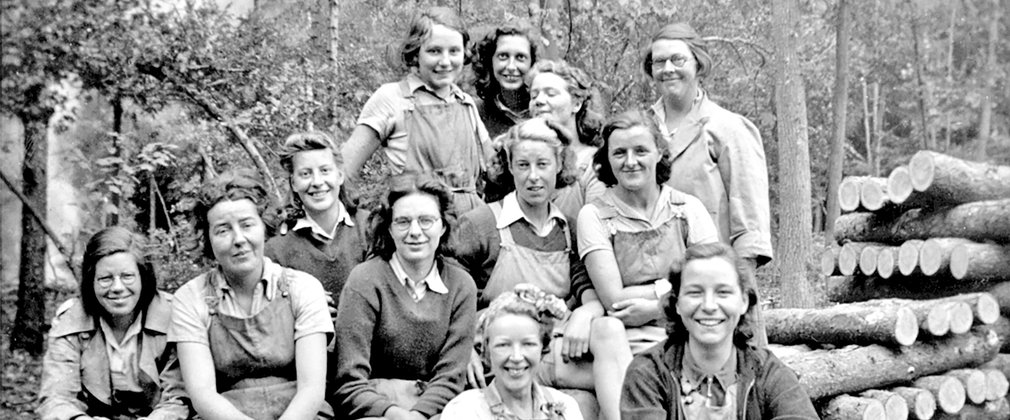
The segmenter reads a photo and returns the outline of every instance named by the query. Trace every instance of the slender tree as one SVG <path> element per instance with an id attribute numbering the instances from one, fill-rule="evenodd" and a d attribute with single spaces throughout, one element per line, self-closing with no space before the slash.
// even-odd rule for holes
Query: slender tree
<path id="1" fill-rule="evenodd" d="M 998 70 L 998 61 L 997 52 L 999 40 L 998 32 L 999 28 L 999 22 L 1002 12 L 1000 5 L 1000 0 L 991 0 L 992 10 L 988 24 L 987 61 L 985 69 L 985 81 L 983 87 L 981 106 L 981 112 L 979 128 L 979 136 L 977 140 L 975 154 L 978 159 L 984 159 L 986 155 L 986 149 L 991 136 L 992 126 L 992 115 L 993 97 L 996 93 L 996 74 Z"/>
<path id="2" fill-rule="evenodd" d="M 844 146 L 846 139 L 848 84 L 848 66 L 849 57 L 848 48 L 850 35 L 848 9 L 848 0 L 840 0 L 837 6 L 836 34 L 835 77 L 833 96 L 833 133 L 830 143 L 827 195 L 827 212 L 824 229 L 825 237 L 829 242 L 834 240 L 834 221 L 840 214 L 838 191 L 843 172 L 844 156 Z"/>

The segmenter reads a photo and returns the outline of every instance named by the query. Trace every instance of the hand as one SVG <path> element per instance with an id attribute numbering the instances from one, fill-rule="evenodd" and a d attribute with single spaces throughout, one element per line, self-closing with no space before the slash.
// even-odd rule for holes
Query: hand
<path id="1" fill-rule="evenodd" d="M 574 133 L 570 131 L 567 127 L 552 120 L 545 120 L 546 125 L 556 131 L 560 136 L 563 136 L 567 139 L 562 139 L 562 141 L 567 140 L 567 145 L 575 144 L 579 143 L 578 133 Z"/>
<path id="2" fill-rule="evenodd" d="M 483 364 L 480 356 L 474 348 L 471 353 L 470 360 L 467 365 L 467 383 L 473 388 L 478 389 L 482 389 L 486 387 L 486 383 L 483 370 Z"/>
<path id="3" fill-rule="evenodd" d="M 331 292 L 325 292 L 325 298 L 331 318 L 331 321 L 335 323 L 337 314 L 337 304 L 334 300 Z"/>
<path id="4" fill-rule="evenodd" d="M 658 300 L 647 299 L 643 298 L 633 298 L 614 303 L 609 315 L 621 320 L 626 327 L 635 327 L 643 325 L 658 318 L 661 312 Z"/>
<path id="5" fill-rule="evenodd" d="M 565 328 L 561 352 L 564 362 L 581 359 L 589 350 L 589 343 L 590 333 L 593 316 L 590 312 L 583 310 L 584 306 L 573 311 Z"/>

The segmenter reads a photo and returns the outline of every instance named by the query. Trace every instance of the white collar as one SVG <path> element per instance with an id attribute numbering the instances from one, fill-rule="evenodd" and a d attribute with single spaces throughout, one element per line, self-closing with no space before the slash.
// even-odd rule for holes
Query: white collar
<path id="1" fill-rule="evenodd" d="M 437 262 L 435 262 L 426 277 L 414 283 L 422 283 L 426 285 L 429 290 L 439 294 L 446 294 L 449 292 L 447 287 L 441 278 L 437 266 Z M 406 285 L 409 278 L 400 261 L 398 255 L 394 253 L 389 263 L 398 281 L 402 285 Z"/>
<path id="2" fill-rule="evenodd" d="M 535 224 L 530 220 L 522 210 L 518 202 L 517 192 L 513 191 L 504 197 L 500 202 L 502 209 L 496 222 L 496 228 L 501 229 L 506 228 L 517 221 L 524 219 L 535 228 Z M 561 223 L 567 223 L 565 216 L 558 207 L 548 201 L 548 219 L 542 230 L 535 233 L 540 237 L 545 237 L 553 230 L 556 224 Z"/>

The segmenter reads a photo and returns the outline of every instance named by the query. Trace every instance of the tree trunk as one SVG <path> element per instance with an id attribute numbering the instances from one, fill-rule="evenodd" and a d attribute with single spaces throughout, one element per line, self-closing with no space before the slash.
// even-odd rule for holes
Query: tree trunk
<path id="1" fill-rule="evenodd" d="M 825 237 L 828 242 L 834 241 L 834 221 L 840 214 L 840 210 L 838 193 L 843 171 L 845 153 L 843 147 L 846 141 L 847 100 L 848 88 L 848 75 L 849 17 L 848 4 L 847 0 L 839 0 L 837 8 L 836 48 L 835 65 L 835 80 L 833 92 L 833 133 L 830 144 L 825 229 Z"/>
<path id="2" fill-rule="evenodd" d="M 807 134 L 807 120 L 804 84 L 799 72 L 802 65 L 796 53 L 796 30 L 799 20 L 798 0 L 773 0 L 772 5 L 773 14 L 771 28 L 775 53 L 774 57 L 776 125 L 779 172 L 778 180 L 780 205 L 778 247 L 776 251 L 780 278 L 782 302 L 785 307 L 812 307 L 814 303 L 806 273 L 806 265 L 811 248 L 811 194 L 809 149 Z"/>
<path id="3" fill-rule="evenodd" d="M 335 74 L 339 75 L 339 47 L 340 43 L 339 28 L 340 4 L 340 0 L 328 0 L 329 10 L 329 41 L 328 45 L 329 59 L 330 63 L 334 70 Z"/>
<path id="4" fill-rule="evenodd" d="M 769 342 L 786 345 L 806 343 L 835 344 L 860 344 L 881 343 L 908 346 L 914 343 L 918 335 L 919 328 L 915 313 L 904 306 L 885 304 L 880 305 L 860 304 L 847 304 L 818 309 L 772 309 L 765 312 L 765 319 Z"/>
<path id="5" fill-rule="evenodd" d="M 969 242 L 956 245 L 950 253 L 950 274 L 956 279 L 962 281 L 971 281 L 980 283 L 1005 281 L 1010 280 L 1010 248 L 988 243 L 973 243 Z"/>
<path id="6" fill-rule="evenodd" d="M 881 172 L 881 151 L 884 139 L 882 129 L 883 115 L 885 111 L 885 101 L 884 96 L 880 94 L 880 84 L 878 80 L 873 86 L 874 101 L 873 118 L 874 157 L 873 168 L 873 172 L 874 176 L 880 176 Z"/>
<path id="7" fill-rule="evenodd" d="M 913 382 L 913 386 L 927 390 L 936 398 L 938 405 L 942 412 L 951 414 L 959 412 L 965 405 L 966 399 L 965 390 L 962 383 L 955 378 L 943 375 L 921 377 Z"/>
<path id="8" fill-rule="evenodd" d="M 996 93 L 996 76 L 998 69 L 998 61 L 997 50 L 999 42 L 998 29 L 1003 7 L 1000 4 L 999 0 L 992 0 L 988 30 L 987 57 L 985 82 L 983 86 L 979 127 L 979 135 L 976 146 L 976 157 L 983 160 L 986 156 L 986 149 L 991 137 L 992 127 L 992 116 L 993 98 Z"/>
<path id="9" fill-rule="evenodd" d="M 936 144 L 935 137 L 931 128 L 929 125 L 927 115 L 932 104 L 931 96 L 929 88 L 924 81 L 924 75 L 926 67 L 923 57 L 922 44 L 921 39 L 923 36 L 921 28 L 920 14 L 916 7 L 916 1 L 907 2 L 911 8 L 910 20 L 913 43 L 913 65 L 918 88 L 918 100 L 923 142 L 923 148 L 930 150 L 936 150 Z"/>
<path id="10" fill-rule="evenodd" d="M 859 394 L 859 397 L 874 399 L 878 401 L 883 405 L 885 412 L 885 418 L 888 420 L 907 420 L 909 408 L 906 401 L 900 396 L 891 391 L 877 390 L 868 390 Z"/>
<path id="11" fill-rule="evenodd" d="M 46 241 L 42 225 L 31 213 L 31 208 L 37 209 L 45 214 L 47 207 L 47 161 L 48 157 L 47 128 L 48 118 L 37 116 L 27 116 L 21 115 L 24 126 L 25 155 L 22 176 L 23 184 L 22 191 L 28 201 L 22 208 L 22 229 L 17 310 L 14 327 L 11 331 L 11 348 L 24 350 L 33 355 L 40 355 L 43 351 L 43 336 L 45 328 L 45 287 Z"/>
<path id="12" fill-rule="evenodd" d="M 908 167 L 909 174 L 914 191 L 907 196 L 893 195 L 892 200 L 908 206 L 929 207 L 944 206 L 979 201 L 1010 198 L 1010 166 L 993 165 L 984 163 L 968 161 L 930 151 L 919 151 L 911 158 Z"/>
<path id="13" fill-rule="evenodd" d="M 122 158 L 122 149 L 120 141 L 123 135 L 123 98 L 117 94 L 112 100 L 113 116 L 112 156 Z M 122 198 L 120 194 L 115 192 L 110 192 L 109 200 L 112 206 L 116 208 L 116 212 L 106 215 L 106 221 L 105 226 L 114 226 L 119 224 L 119 217 L 121 210 L 121 204 Z M 118 167 L 112 175 L 117 178 L 120 169 Z"/>
<path id="14" fill-rule="evenodd" d="M 862 420 L 881 419 L 885 419 L 885 408 L 881 402 L 872 398 L 864 398 L 847 395 L 840 395 L 830 400 L 822 409 L 820 413 L 823 420 L 852 420 L 857 419 Z"/>
<path id="15" fill-rule="evenodd" d="M 936 409 L 936 401 L 932 394 L 920 388 L 906 387 L 897 387 L 890 390 L 903 398 L 906 402 L 909 409 L 909 418 L 913 420 L 929 420 L 934 416 Z"/>
<path id="16" fill-rule="evenodd" d="M 967 203 L 949 208 L 936 209 L 931 211 L 924 209 L 912 209 L 895 218 L 869 213 L 853 213 L 840 216 L 836 221 L 836 237 L 840 240 L 897 244 L 910 239 L 926 239 L 936 237 L 957 237 L 981 241 L 991 240 L 1000 243 L 1010 243 L 1010 217 L 1010 199 Z"/>

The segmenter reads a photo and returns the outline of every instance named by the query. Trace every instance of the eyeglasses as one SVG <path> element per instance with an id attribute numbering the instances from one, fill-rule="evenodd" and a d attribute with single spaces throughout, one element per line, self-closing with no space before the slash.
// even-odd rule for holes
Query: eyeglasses
<path id="1" fill-rule="evenodd" d="M 676 67 L 682 67 L 693 59 L 687 56 L 679 55 L 674 55 L 667 57 L 655 57 L 649 62 L 653 68 L 660 68 L 664 67 L 667 62 L 671 63 Z"/>
<path id="2" fill-rule="evenodd" d="M 412 223 L 416 220 L 422 230 L 427 230 L 433 227 L 436 222 L 441 219 L 437 217 L 426 216 L 422 216 L 415 219 L 405 217 L 393 218 L 391 226 L 394 228 L 401 231 L 405 231 L 409 229 Z"/>
<path id="3" fill-rule="evenodd" d="M 139 274 L 132 272 L 123 273 L 108 275 L 95 279 L 96 284 L 104 288 L 111 287 L 117 277 L 124 285 L 128 286 L 135 283 L 139 277 Z"/>

